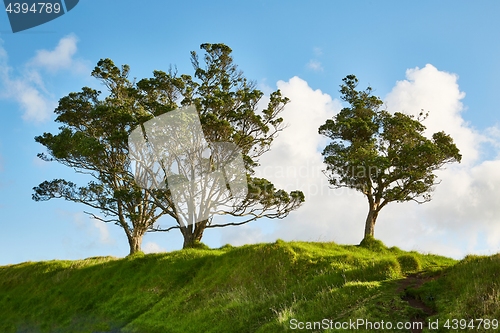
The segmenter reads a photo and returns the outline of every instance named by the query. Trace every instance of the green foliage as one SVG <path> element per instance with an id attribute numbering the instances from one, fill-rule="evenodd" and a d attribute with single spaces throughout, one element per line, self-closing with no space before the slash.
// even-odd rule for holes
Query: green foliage
<path id="1" fill-rule="evenodd" d="M 255 89 L 255 83 L 247 80 L 233 62 L 232 49 L 223 44 L 212 44 L 206 43 L 199 47 L 205 52 L 204 59 L 205 66 L 200 65 L 199 56 L 195 51 L 191 52 L 191 61 L 195 70 L 194 81 L 189 78 L 184 82 L 191 87 L 188 94 L 183 94 L 182 105 L 195 104 L 200 113 L 200 117 L 204 132 L 208 140 L 214 142 L 222 141 L 235 142 L 241 148 L 249 163 L 248 168 L 257 165 L 256 158 L 268 150 L 274 138 L 283 127 L 283 120 L 279 115 L 289 100 L 278 90 L 270 94 L 270 100 L 267 108 L 260 113 L 256 113 L 256 105 L 264 95 L 262 91 Z"/>
<path id="2" fill-rule="evenodd" d="M 461 156 L 451 137 L 442 132 L 435 133 L 430 141 L 423 134 L 425 127 L 420 121 L 412 116 L 397 112 L 393 114 L 379 108 L 383 103 L 378 97 L 372 96 L 370 87 L 365 91 L 356 91 L 358 80 L 353 74 L 343 79 L 344 83 L 341 87 L 342 99 L 350 104 L 350 107 L 343 108 L 340 113 L 319 128 L 319 133 L 333 140 L 323 151 L 330 176 L 329 180 L 332 185 L 352 188 L 381 197 L 387 202 L 412 200 L 427 193 L 435 183 L 435 176 L 432 172 L 447 163 L 461 160 Z"/>
<path id="3" fill-rule="evenodd" d="M 212 249 L 191 249 L 159 254 L 135 254 L 122 259 L 99 257 L 73 261 L 53 261 L 21 264 L 0 267 L 0 307 L 2 311 L 1 331 L 6 333 L 23 331 L 36 332 L 146 332 L 150 333 L 177 332 L 290 332 L 290 319 L 317 321 L 326 318 L 338 321 L 361 318 L 377 321 L 408 321 L 415 313 L 401 298 L 397 289 L 397 281 L 404 277 L 397 259 L 402 255 L 389 252 L 375 252 L 359 246 L 344 246 L 332 243 L 286 242 L 279 240 L 274 243 Z M 423 269 L 453 265 L 456 261 L 442 257 L 410 253 L 418 259 Z"/>
<path id="4" fill-rule="evenodd" d="M 82 88 L 82 92 L 73 92 L 60 99 L 58 107 L 54 111 L 57 116 L 55 121 L 61 124 L 58 134 L 47 133 L 37 136 L 34 140 L 46 147 L 47 153 L 37 154 L 44 161 L 56 161 L 73 169 L 77 172 L 88 175 L 91 179 L 86 186 L 78 186 L 73 182 L 61 179 L 43 182 L 34 188 L 33 200 L 42 201 L 59 198 L 82 204 L 100 212 L 101 216 L 89 213 L 93 217 L 104 222 L 114 223 L 123 228 L 130 245 L 130 253 L 140 250 L 140 240 L 145 232 L 151 229 L 155 221 L 164 214 L 173 214 L 168 210 L 160 211 L 150 198 L 150 193 L 138 187 L 131 172 L 128 157 L 128 134 L 140 122 L 149 119 L 154 115 L 145 113 L 143 108 L 137 103 L 133 84 L 127 78 L 129 71 L 128 65 L 118 69 L 110 59 L 100 60 L 91 75 L 100 80 L 108 88 L 109 96 L 100 99 L 101 92 L 87 87 Z"/>

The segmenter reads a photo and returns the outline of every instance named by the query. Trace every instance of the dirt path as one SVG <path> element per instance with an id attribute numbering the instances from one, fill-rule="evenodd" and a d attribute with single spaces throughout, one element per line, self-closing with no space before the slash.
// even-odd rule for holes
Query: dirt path
<path id="1" fill-rule="evenodd" d="M 426 318 L 432 315 L 436 314 L 434 310 L 429 307 L 424 303 L 420 300 L 411 295 L 406 291 L 410 288 L 416 289 L 420 287 L 424 283 L 435 279 L 437 277 L 432 277 L 424 276 L 423 273 L 416 273 L 408 276 L 403 280 L 400 281 L 397 291 L 399 293 L 404 292 L 402 299 L 408 302 L 411 307 L 422 310 L 424 314 L 422 318 L 420 315 L 410 319 L 412 323 L 420 322 L 422 323 L 422 327 L 426 327 Z M 418 333 L 422 332 L 422 329 L 412 329 L 411 332 L 414 333 Z"/>

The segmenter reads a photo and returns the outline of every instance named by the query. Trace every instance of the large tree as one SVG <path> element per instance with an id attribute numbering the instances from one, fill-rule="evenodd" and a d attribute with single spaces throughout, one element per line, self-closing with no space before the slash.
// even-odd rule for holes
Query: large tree
<path id="1" fill-rule="evenodd" d="M 364 238 L 373 237 L 376 220 L 382 208 L 391 202 L 415 201 L 421 203 L 430 201 L 432 189 L 438 183 L 434 172 L 448 163 L 461 161 L 461 156 L 451 137 L 443 132 L 434 133 L 430 139 L 423 134 L 426 128 L 422 123 L 426 116 L 422 113 L 417 117 L 398 112 L 390 113 L 380 108 L 383 103 L 378 97 L 372 95 L 370 87 L 363 91 L 356 90 L 358 80 L 353 74 L 342 79 L 344 83 L 341 87 L 342 100 L 350 105 L 344 108 L 332 119 L 328 119 L 319 129 L 319 133 L 332 140 L 323 151 L 324 161 L 327 167 L 325 173 L 334 188 L 350 188 L 362 192 L 368 200 L 369 209 L 365 225 Z"/>
<path id="2" fill-rule="evenodd" d="M 55 111 L 57 122 L 62 124 L 57 134 L 46 133 L 34 139 L 47 148 L 47 153 L 42 153 L 37 156 L 46 161 L 56 161 L 73 169 L 78 173 L 88 175 L 91 179 L 86 186 L 79 186 L 62 178 L 43 182 L 34 189 L 33 200 L 40 201 L 59 198 L 83 204 L 93 209 L 88 214 L 102 222 L 112 222 L 123 228 L 128 240 L 131 254 L 140 251 L 143 236 L 147 231 L 152 230 L 154 223 L 164 214 L 175 214 L 167 209 L 161 210 L 155 205 L 150 192 L 139 187 L 136 183 L 129 167 L 127 139 L 130 132 L 138 123 L 143 122 L 155 115 L 147 113 L 137 102 L 134 84 L 127 79 L 129 67 L 124 65 L 120 70 L 111 61 L 105 60 L 99 62 L 91 75 L 104 83 L 110 95 L 100 100 L 101 92 L 87 87 L 83 88 L 81 92 L 74 92 L 60 99 L 59 104 Z"/>
<path id="3" fill-rule="evenodd" d="M 246 80 L 233 62 L 230 48 L 223 44 L 203 44 L 205 68 L 201 67 L 196 53 L 192 51 L 191 58 L 195 72 L 193 77 L 189 75 L 177 75 L 177 71 L 155 71 L 152 78 L 132 82 L 128 79 L 129 67 L 125 65 L 119 68 L 109 59 L 100 60 L 91 75 L 102 81 L 108 90 L 109 96 L 100 99 L 101 92 L 85 87 L 80 93 L 72 93 L 60 100 L 56 120 L 63 124 L 58 134 L 45 133 L 35 139 L 47 148 L 48 154 L 40 154 L 41 159 L 57 161 L 95 178 L 87 186 L 77 187 L 74 183 L 60 179 L 44 182 L 35 188 L 34 200 L 45 200 L 59 198 L 81 203 L 101 211 L 105 216 L 91 215 L 105 222 L 113 221 L 124 228 L 131 245 L 131 253 L 138 250 L 144 233 L 148 231 L 166 231 L 179 228 L 184 238 L 184 248 L 193 246 L 200 241 L 206 228 L 241 225 L 260 218 L 283 218 L 303 203 L 305 197 L 301 191 L 286 192 L 275 188 L 268 180 L 252 176 L 260 156 L 270 149 L 271 142 L 283 128 L 283 119 L 279 116 L 288 100 L 278 91 L 271 93 L 267 107 L 259 112 L 258 106 L 264 94 L 255 88 L 255 84 Z M 213 223 L 212 216 L 196 223 L 184 224 L 176 208 L 169 188 L 143 188 L 134 178 L 133 166 L 129 154 L 129 135 L 137 128 L 177 108 L 191 105 L 195 105 L 207 142 L 228 142 L 237 146 L 243 157 L 248 189 L 244 201 L 217 212 L 235 217 L 233 221 L 222 223 Z M 161 215 L 169 215 L 174 221 L 172 226 L 160 226 L 157 222 Z"/>
<path id="4" fill-rule="evenodd" d="M 141 103 L 148 110 L 170 110 L 175 107 L 194 105 L 198 113 L 205 138 L 209 143 L 226 142 L 236 144 L 243 156 L 244 166 L 247 174 L 248 194 L 240 204 L 226 207 L 217 214 L 229 215 L 238 219 L 225 223 L 213 223 L 213 216 L 198 222 L 185 225 L 177 217 L 175 226 L 156 229 L 163 230 L 180 229 L 184 239 L 184 247 L 190 247 L 200 241 L 206 229 L 211 228 L 239 225 L 264 217 L 271 218 L 284 218 L 304 202 L 304 194 L 300 191 L 293 191 L 289 193 L 283 190 L 276 189 L 272 183 L 265 179 L 253 177 L 255 167 L 259 165 L 259 157 L 270 149 L 272 142 L 283 128 L 283 120 L 280 115 L 288 101 L 278 90 L 271 93 L 266 107 L 259 112 L 259 107 L 264 96 L 263 92 L 255 88 L 255 83 L 247 80 L 239 70 L 233 61 L 231 48 L 223 44 L 202 44 L 200 48 L 205 52 L 201 63 L 197 52 L 191 52 L 191 61 L 194 68 L 194 77 L 187 75 L 179 75 L 174 71 L 155 71 L 152 78 L 140 80 L 137 84 L 141 98 Z M 163 198 L 170 198 L 168 188 Z M 162 202 L 158 199 L 157 204 L 162 206 Z"/>

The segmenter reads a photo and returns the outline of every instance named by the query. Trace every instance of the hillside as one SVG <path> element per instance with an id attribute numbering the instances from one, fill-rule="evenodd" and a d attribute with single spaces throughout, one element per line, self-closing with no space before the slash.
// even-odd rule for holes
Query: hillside
<path id="1" fill-rule="evenodd" d="M 470 256 L 459 262 L 440 256 L 403 251 L 397 248 L 387 248 L 380 242 L 374 240 L 362 246 L 348 246 L 329 243 L 282 242 L 234 247 L 228 246 L 218 249 L 192 249 L 159 254 L 137 255 L 120 259 L 111 257 L 100 257 L 74 261 L 29 262 L 0 267 L 0 332 L 136 332 L 140 333 L 191 332 L 280 332 L 293 331 L 316 332 L 354 332 L 373 331 L 365 328 L 336 330 L 334 324 L 362 319 L 380 323 L 439 320 L 441 326 L 447 318 L 471 319 L 480 318 L 500 318 L 500 256 L 482 257 Z M 298 329 L 316 321 L 334 328 Z M 413 332 L 410 330 L 379 330 L 379 332 Z M 447 328 L 433 331 L 451 332 Z"/>

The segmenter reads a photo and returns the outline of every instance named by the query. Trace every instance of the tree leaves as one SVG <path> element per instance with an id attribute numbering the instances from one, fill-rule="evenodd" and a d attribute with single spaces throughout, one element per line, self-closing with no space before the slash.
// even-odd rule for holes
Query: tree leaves
<path id="1" fill-rule="evenodd" d="M 461 156 L 451 137 L 443 132 L 434 133 L 431 140 L 424 136 L 425 127 L 421 122 L 422 118 L 416 118 L 399 112 L 393 114 L 379 109 L 383 102 L 377 97 L 371 95 L 372 88 L 361 91 L 356 90 L 358 80 L 353 74 L 343 79 L 344 83 L 341 87 L 342 99 L 351 105 L 343 109 L 332 119 L 328 119 L 319 129 L 319 133 L 333 140 L 323 150 L 324 161 L 327 166 L 326 174 L 333 187 L 347 187 L 360 190 L 383 206 L 387 203 L 393 201 L 423 200 L 428 202 L 436 178 L 433 172 L 447 163 L 461 161 Z M 357 169 L 365 172 L 348 172 Z"/>
<path id="2" fill-rule="evenodd" d="M 104 217 L 89 213 L 93 217 L 104 222 L 114 222 L 125 230 L 131 246 L 131 253 L 137 250 L 137 242 L 148 229 L 152 229 L 154 222 L 169 211 L 162 211 L 151 201 L 149 193 L 136 185 L 129 166 L 128 155 L 128 134 L 137 125 L 139 121 L 153 117 L 144 112 L 144 108 L 136 101 L 138 96 L 127 76 L 129 70 L 128 66 L 122 66 L 121 70 L 116 67 L 110 59 L 100 60 L 92 75 L 104 82 L 111 95 L 101 99 L 99 91 L 86 87 L 79 92 L 73 92 L 60 99 L 59 104 L 55 111 L 57 115 L 56 121 L 62 124 L 57 134 L 47 133 L 38 136 L 34 139 L 47 148 L 47 153 L 38 154 L 40 158 L 59 162 L 93 178 L 86 186 L 77 187 L 75 183 L 62 179 L 43 182 L 34 188 L 33 200 L 40 201 L 60 198 L 70 201 L 80 203 L 99 211 Z"/>

